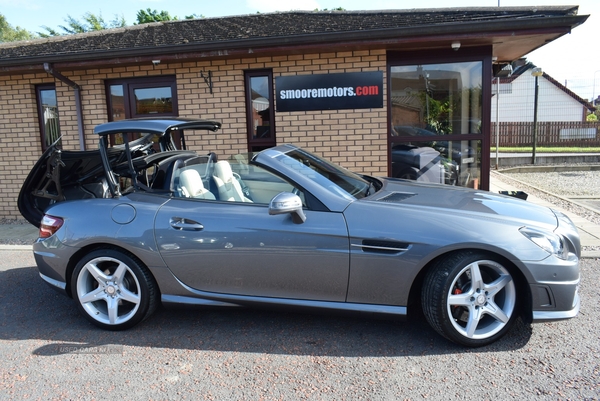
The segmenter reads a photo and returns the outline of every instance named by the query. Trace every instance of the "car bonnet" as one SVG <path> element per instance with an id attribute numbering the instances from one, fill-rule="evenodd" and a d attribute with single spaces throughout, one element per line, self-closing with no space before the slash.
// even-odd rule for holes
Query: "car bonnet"
<path id="1" fill-rule="evenodd" d="M 558 220 L 555 214 L 551 209 L 519 199 L 486 191 L 438 184 L 419 183 L 413 181 L 388 178 L 384 180 L 384 188 L 368 199 L 393 204 L 416 205 L 440 209 L 447 209 L 449 213 L 456 211 L 488 214 L 492 217 L 503 217 L 557 227 Z"/>

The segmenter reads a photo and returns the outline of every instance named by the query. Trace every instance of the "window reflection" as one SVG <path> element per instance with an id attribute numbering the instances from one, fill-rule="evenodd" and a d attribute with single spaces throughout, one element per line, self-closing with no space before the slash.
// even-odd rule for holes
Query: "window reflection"
<path id="1" fill-rule="evenodd" d="M 270 107 L 270 103 L 269 80 L 267 76 L 255 76 L 250 78 L 252 109 L 252 117 L 253 139 L 266 138 L 271 138 Z"/>
<path id="2" fill-rule="evenodd" d="M 173 112 L 173 108 L 171 88 L 169 87 L 155 87 L 151 88 L 135 89 L 134 91 L 136 110 L 136 115 L 153 114 L 164 114 Z"/>
<path id="3" fill-rule="evenodd" d="M 481 161 L 480 154 L 481 140 L 461 140 L 459 135 L 481 135 L 482 105 L 482 61 L 396 66 L 391 68 L 390 80 L 391 84 L 391 125 L 390 130 L 391 140 L 392 176 L 421 181 L 473 187 L 477 189 L 480 172 Z"/>
<path id="4" fill-rule="evenodd" d="M 38 107 L 40 111 L 40 122 L 43 139 L 42 148 L 45 149 L 58 141 L 60 147 L 60 132 L 59 117 L 57 103 L 56 91 L 54 87 L 46 86 L 40 86 L 38 89 Z"/>
<path id="5" fill-rule="evenodd" d="M 417 141 L 393 144 L 391 149 L 392 165 L 392 177 L 435 183 L 440 183 L 478 188 L 481 160 L 481 140 L 458 140 L 452 141 L 434 140 L 425 142 Z"/>
<path id="6" fill-rule="evenodd" d="M 414 131 L 408 135 L 431 135 L 426 132 L 438 135 L 477 133 L 481 132 L 482 102 L 482 62 L 470 62 L 403 66 L 391 67 L 392 113 L 392 125 L 415 127 L 423 130 Z"/>
<path id="7" fill-rule="evenodd" d="M 125 113 L 125 103 L 124 98 L 123 85 L 110 85 L 110 101 L 112 120 L 110 121 L 118 121 L 126 118 Z"/>

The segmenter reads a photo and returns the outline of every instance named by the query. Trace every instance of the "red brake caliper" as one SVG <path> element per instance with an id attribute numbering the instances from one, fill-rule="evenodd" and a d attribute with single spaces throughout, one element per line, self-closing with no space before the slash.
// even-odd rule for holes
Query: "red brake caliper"
<path id="1" fill-rule="evenodd" d="M 458 317 L 460 313 L 459 306 L 454 306 L 452 309 L 452 314 L 455 319 L 458 319 Z M 452 292 L 453 296 L 454 295 L 462 294 L 463 292 L 461 289 L 457 288 L 455 288 Z"/>

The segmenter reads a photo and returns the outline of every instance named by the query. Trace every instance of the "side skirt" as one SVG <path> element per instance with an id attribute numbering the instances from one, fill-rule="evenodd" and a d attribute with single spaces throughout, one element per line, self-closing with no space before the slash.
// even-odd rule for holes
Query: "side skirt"
<path id="1" fill-rule="evenodd" d="M 347 312 L 351 314 L 367 315 L 370 317 L 386 317 L 405 318 L 407 314 L 407 306 L 397 306 L 336 302 L 263 297 L 213 293 L 196 290 L 180 282 L 181 285 L 195 296 L 169 295 L 164 293 L 161 297 L 163 304 L 174 306 L 178 305 L 195 306 L 238 307 L 246 307 L 290 310 L 320 312 Z"/>

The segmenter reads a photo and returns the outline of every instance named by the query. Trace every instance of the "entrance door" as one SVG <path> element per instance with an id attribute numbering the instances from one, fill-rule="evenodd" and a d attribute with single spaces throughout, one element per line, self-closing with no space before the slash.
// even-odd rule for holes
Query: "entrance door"
<path id="1" fill-rule="evenodd" d="M 457 62 L 402 65 L 391 65 L 389 75 L 391 92 L 390 113 L 391 117 L 389 142 L 390 146 L 391 168 L 390 174 L 395 177 L 420 181 L 440 183 L 478 188 L 481 174 L 481 156 L 483 109 L 483 61 L 474 60 Z"/>

